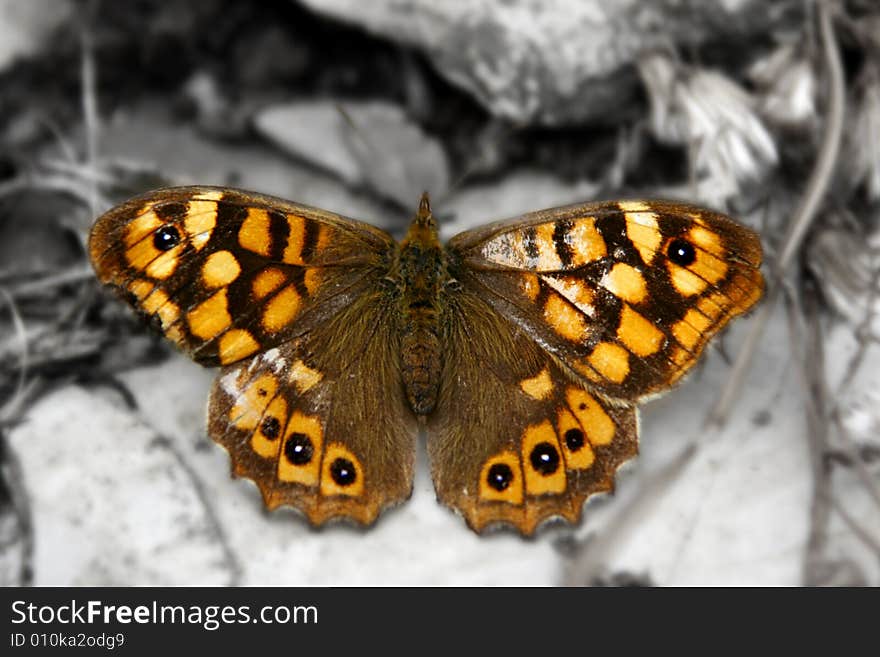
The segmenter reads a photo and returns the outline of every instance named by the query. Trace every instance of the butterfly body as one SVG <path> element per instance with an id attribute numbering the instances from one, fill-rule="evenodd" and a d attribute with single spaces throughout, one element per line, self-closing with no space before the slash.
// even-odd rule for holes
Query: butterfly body
<path id="1" fill-rule="evenodd" d="M 474 530 L 505 522 L 527 535 L 549 517 L 578 520 L 585 500 L 593 493 L 612 490 L 615 471 L 638 451 L 637 403 L 672 386 L 695 364 L 708 340 L 732 318 L 752 308 L 762 294 L 761 249 L 757 235 L 724 216 L 695 206 L 657 201 L 612 201 L 545 210 L 462 233 L 442 246 L 426 194 L 402 242 L 370 225 L 280 199 L 226 188 L 193 187 L 158 190 L 115 207 L 97 220 L 90 238 L 91 257 L 99 279 L 117 290 L 198 363 L 223 366 L 210 396 L 207 433 L 230 452 L 234 474 L 255 480 L 268 507 L 295 506 L 317 525 L 340 516 L 366 525 L 411 494 L 416 436 L 424 430 L 438 500 L 460 512 Z"/>
<path id="2" fill-rule="evenodd" d="M 425 194 L 408 233 L 401 245 L 399 260 L 399 270 L 401 294 L 400 318 L 402 377 L 412 411 L 419 416 L 427 415 L 434 409 L 440 380 L 442 359 L 441 326 L 445 288 L 449 283 L 444 251 L 439 241 L 436 223 Z"/>

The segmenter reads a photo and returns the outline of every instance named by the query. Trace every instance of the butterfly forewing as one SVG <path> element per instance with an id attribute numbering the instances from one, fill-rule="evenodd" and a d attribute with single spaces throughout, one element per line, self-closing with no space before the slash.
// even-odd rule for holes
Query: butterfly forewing
<path id="1" fill-rule="evenodd" d="M 347 304 L 386 271 L 396 246 L 389 236 L 375 228 L 324 211 L 270 197 L 211 187 L 187 187 L 159 190 L 131 200 L 98 218 L 90 237 L 90 256 L 100 280 L 120 291 L 169 338 L 199 362 L 208 365 L 227 364 L 281 344 L 321 322 Z"/>
<path id="2" fill-rule="evenodd" d="M 459 235 L 450 244 L 462 283 L 487 299 L 497 311 L 515 323 L 564 362 L 568 370 L 608 397 L 635 400 L 672 386 L 694 365 L 707 341 L 733 317 L 746 311 L 762 296 L 763 280 L 760 273 L 761 247 L 756 234 L 722 215 L 684 204 L 635 201 L 580 205 L 540 212 Z"/>

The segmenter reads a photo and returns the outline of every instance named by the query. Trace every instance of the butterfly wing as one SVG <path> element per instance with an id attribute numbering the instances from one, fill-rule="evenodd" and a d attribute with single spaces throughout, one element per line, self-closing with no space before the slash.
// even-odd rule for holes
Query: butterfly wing
<path id="1" fill-rule="evenodd" d="M 99 279 L 120 291 L 132 304 L 198 363 L 224 366 L 212 390 L 208 420 L 209 435 L 229 450 L 234 473 L 255 480 L 269 509 L 285 504 L 299 508 L 316 525 L 334 517 L 345 517 L 367 525 L 382 509 L 408 498 L 412 485 L 415 421 L 401 393 L 396 329 L 388 320 L 396 291 L 382 283 L 398 247 L 391 237 L 370 225 L 276 198 L 223 188 L 189 187 L 157 190 L 116 207 L 98 219 L 89 238 L 91 258 Z"/>
<path id="2" fill-rule="evenodd" d="M 762 291 L 760 244 L 756 235 L 727 218 L 695 207 L 669 203 L 613 202 L 549 210 L 461 234 L 449 243 L 450 272 L 460 285 L 448 294 L 444 367 L 436 414 L 429 420 L 429 452 L 438 498 L 460 511 L 475 530 L 495 522 L 508 522 L 527 535 L 547 517 L 560 516 L 574 522 L 589 494 L 611 489 L 616 468 L 637 452 L 637 401 L 671 387 L 693 366 L 710 337 L 757 301 Z"/>
<path id="3" fill-rule="evenodd" d="M 130 200 L 99 217 L 91 232 L 89 248 L 91 260 L 100 280 L 118 290 L 130 303 L 197 362 L 207 365 L 229 364 L 307 332 L 368 289 L 386 272 L 396 247 L 392 237 L 374 227 L 330 213 L 267 196 L 223 188 L 185 187 L 158 190 Z"/>
<path id="4" fill-rule="evenodd" d="M 395 326 L 386 322 L 393 300 L 380 290 L 362 296 L 309 334 L 223 368 L 212 390 L 209 406 L 209 434 L 230 452 L 234 474 L 255 480 L 269 509 L 286 504 L 300 509 L 314 525 L 335 517 L 344 517 L 370 525 L 383 509 L 408 499 L 412 490 L 416 421 L 408 406 L 400 382 L 399 345 Z"/>
<path id="5" fill-rule="evenodd" d="M 696 363 L 708 340 L 734 317 L 750 309 L 762 294 L 761 247 L 757 234 L 724 216 L 698 207 L 666 202 L 623 201 L 581 205 L 543 211 L 462 234 L 453 239 L 449 246 L 469 285 L 487 298 L 495 310 L 514 322 L 548 350 L 566 363 L 592 387 L 610 398 L 634 400 L 660 392 L 677 382 Z"/>
<path id="6" fill-rule="evenodd" d="M 450 297 L 444 339 L 447 348 L 436 410 L 427 420 L 428 450 L 438 500 L 459 511 L 474 531 L 498 522 L 510 523 L 528 535 L 545 519 L 557 515 L 576 523 L 586 498 L 593 493 L 612 489 L 615 469 L 637 453 L 637 420 L 635 406 L 625 403 L 613 404 L 585 386 L 565 365 L 541 349 L 528 334 L 499 314 L 483 296 L 464 288 Z"/>

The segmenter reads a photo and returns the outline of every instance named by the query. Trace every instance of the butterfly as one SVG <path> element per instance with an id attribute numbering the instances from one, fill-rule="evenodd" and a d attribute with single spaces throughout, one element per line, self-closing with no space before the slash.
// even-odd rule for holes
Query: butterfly
<path id="1" fill-rule="evenodd" d="M 379 228 L 323 210 L 255 193 L 220 187 L 182 187 L 157 190 L 127 201 L 97 218 L 88 245 L 98 279 L 116 290 L 170 340 L 201 365 L 222 367 L 210 393 L 207 433 L 230 453 L 233 474 L 254 480 L 267 507 L 295 506 L 316 526 L 338 517 L 369 526 L 383 510 L 407 500 L 412 490 L 417 436 L 424 431 L 438 501 L 459 512 L 474 531 L 506 523 L 528 536 L 549 517 L 576 523 L 590 494 L 612 490 L 615 471 L 638 451 L 638 402 L 673 387 L 695 364 L 708 341 L 732 318 L 749 310 L 763 294 L 759 236 L 724 215 L 682 203 L 638 200 L 597 202 L 543 210 L 458 234 L 443 246 L 427 194 L 423 195 L 406 237 L 400 243 Z"/>

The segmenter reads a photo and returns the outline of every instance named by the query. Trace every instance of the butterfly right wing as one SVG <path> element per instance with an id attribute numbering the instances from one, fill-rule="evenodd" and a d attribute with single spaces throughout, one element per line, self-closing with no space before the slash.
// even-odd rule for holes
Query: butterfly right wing
<path id="1" fill-rule="evenodd" d="M 697 207 L 667 202 L 624 201 L 580 205 L 546 210 L 460 234 L 448 243 L 449 271 L 457 285 L 447 291 L 443 370 L 436 412 L 428 421 L 428 447 L 438 498 L 461 513 L 474 530 L 496 522 L 510 523 L 528 535 L 544 520 L 555 515 L 575 522 L 588 495 L 611 489 L 616 468 L 638 451 L 637 401 L 673 386 L 692 367 L 710 338 L 732 318 L 748 310 L 762 295 L 761 250 L 757 235 L 725 217 Z"/>
<path id="2" fill-rule="evenodd" d="M 700 207 L 664 201 L 610 201 L 544 210 L 456 235 L 448 245 L 462 283 L 488 300 L 492 306 L 562 361 L 588 385 L 612 399 L 635 401 L 661 392 L 678 382 L 694 366 L 708 341 L 733 318 L 748 311 L 762 295 L 761 246 L 758 234 L 725 216 Z"/>

